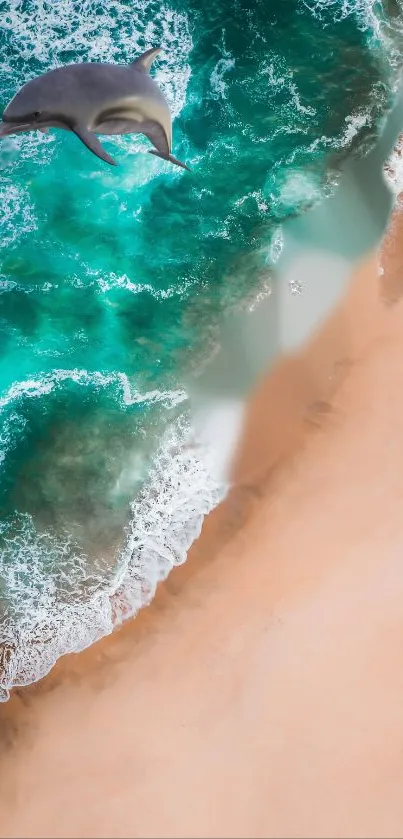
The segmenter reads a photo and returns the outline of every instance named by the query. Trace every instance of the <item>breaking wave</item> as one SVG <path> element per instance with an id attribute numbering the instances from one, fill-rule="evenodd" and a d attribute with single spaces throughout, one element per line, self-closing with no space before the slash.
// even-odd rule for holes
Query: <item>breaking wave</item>
<path id="1" fill-rule="evenodd" d="M 30 515 L 20 515 L 18 535 L 8 536 L 5 525 L 1 534 L 4 544 L 1 560 L 3 595 L 9 605 L 0 618 L 2 645 L 0 657 L 0 701 L 7 701 L 11 687 L 30 684 L 46 675 L 61 655 L 82 650 L 109 633 L 124 620 L 135 615 L 143 607 L 151 602 L 158 584 L 168 576 L 173 567 L 184 562 L 190 546 L 200 533 L 204 517 L 219 503 L 226 489 L 212 477 L 211 454 L 198 445 L 196 457 L 191 447 L 192 435 L 187 420 L 183 418 L 166 432 L 145 485 L 131 506 L 131 519 L 125 546 L 119 553 L 114 571 L 106 578 L 104 563 L 95 560 L 89 573 L 87 559 L 67 534 L 64 541 L 57 539 L 50 533 L 38 533 Z"/>

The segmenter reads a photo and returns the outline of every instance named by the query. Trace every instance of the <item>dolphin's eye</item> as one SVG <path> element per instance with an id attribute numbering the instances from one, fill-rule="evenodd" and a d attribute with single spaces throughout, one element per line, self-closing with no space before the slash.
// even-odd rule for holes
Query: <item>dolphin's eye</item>
<path id="1" fill-rule="evenodd" d="M 37 118 L 40 116 L 40 112 L 39 111 L 35 111 L 37 112 L 34 112 L 34 117 Z"/>

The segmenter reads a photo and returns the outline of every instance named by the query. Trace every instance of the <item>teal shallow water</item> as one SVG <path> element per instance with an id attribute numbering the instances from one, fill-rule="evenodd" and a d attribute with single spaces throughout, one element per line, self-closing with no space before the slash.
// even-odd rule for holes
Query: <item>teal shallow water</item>
<path id="1" fill-rule="evenodd" d="M 219 338 L 220 317 L 229 308 L 267 289 L 280 244 L 280 225 L 331 191 L 338 163 L 349 153 L 364 154 L 389 103 L 399 61 L 400 3 L 340 0 L 262 0 L 208 4 L 204 10 L 193 0 L 172 0 L 164 6 L 152 1 L 110 0 L 106 5 L 89 0 L 3 0 L 0 4 L 0 105 L 4 106 L 21 83 L 46 69 L 76 60 L 128 61 L 151 45 L 162 45 L 165 53 L 154 74 L 168 98 L 174 118 L 174 153 L 192 166 L 192 174 L 181 172 L 146 154 L 147 144 L 130 137 L 105 142 L 122 165 L 112 172 L 68 134 L 24 135 L 0 144 L 1 232 L 0 273 L 0 459 L 1 539 L 0 690 L 41 677 L 63 652 L 84 647 L 151 598 L 157 582 L 184 558 L 205 514 L 218 501 L 220 490 L 209 473 L 208 460 L 183 448 L 188 432 L 183 375 L 207 359 Z"/>

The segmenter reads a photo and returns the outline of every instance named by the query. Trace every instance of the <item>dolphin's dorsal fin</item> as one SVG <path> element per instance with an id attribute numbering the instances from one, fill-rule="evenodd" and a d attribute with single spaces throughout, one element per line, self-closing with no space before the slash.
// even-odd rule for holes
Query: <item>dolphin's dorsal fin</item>
<path id="1" fill-rule="evenodd" d="M 145 52 L 138 58 L 133 61 L 131 65 L 134 68 L 143 72 L 148 73 L 154 60 L 163 49 L 159 48 L 150 48 Z"/>

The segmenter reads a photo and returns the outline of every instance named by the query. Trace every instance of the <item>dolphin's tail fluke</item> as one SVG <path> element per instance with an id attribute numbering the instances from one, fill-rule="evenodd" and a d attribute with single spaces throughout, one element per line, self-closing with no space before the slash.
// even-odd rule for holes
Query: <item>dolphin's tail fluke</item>
<path id="1" fill-rule="evenodd" d="M 161 158 L 188 171 L 191 171 L 189 167 L 184 163 L 180 161 L 171 154 L 165 154 L 158 151 L 154 149 L 150 149 L 149 153 Z"/>

